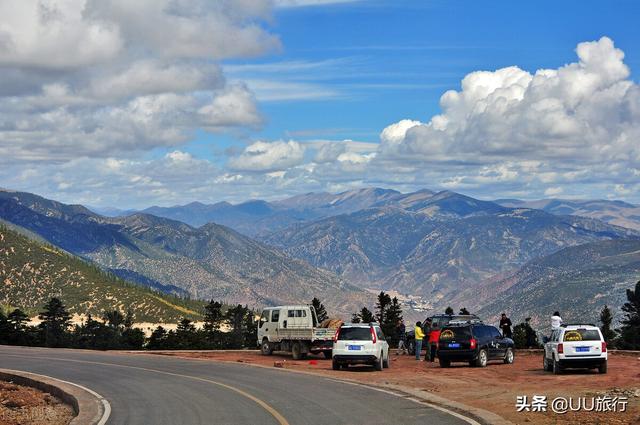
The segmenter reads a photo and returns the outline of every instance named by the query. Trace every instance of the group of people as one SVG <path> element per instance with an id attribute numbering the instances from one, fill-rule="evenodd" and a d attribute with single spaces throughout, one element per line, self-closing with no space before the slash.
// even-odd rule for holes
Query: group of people
<path id="1" fill-rule="evenodd" d="M 425 323 L 425 327 L 428 333 L 426 352 L 424 361 L 435 361 L 437 348 L 437 344 L 440 334 L 440 329 L 431 328 L 431 320 L 429 317 Z M 406 338 L 406 328 L 403 321 L 399 319 L 396 329 L 396 334 L 398 341 L 398 346 L 396 355 L 404 354 L 408 354 L 408 350 Z M 416 360 L 421 360 L 421 353 L 424 340 L 426 336 L 422 326 L 422 322 L 417 321 L 414 329 L 415 343 L 415 352 Z M 502 312 L 499 326 L 504 337 L 513 339 L 512 322 L 506 314 Z M 536 346 L 536 342 L 535 332 L 530 324 L 531 318 L 527 317 L 525 321 L 526 345 L 528 349 Z M 551 318 L 551 326 L 552 330 L 559 329 L 563 322 L 559 312 L 555 311 Z"/>

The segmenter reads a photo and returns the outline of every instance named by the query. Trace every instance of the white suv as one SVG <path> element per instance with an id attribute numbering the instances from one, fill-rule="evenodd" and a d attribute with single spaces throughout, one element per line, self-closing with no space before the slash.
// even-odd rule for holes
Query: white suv
<path id="1" fill-rule="evenodd" d="M 567 324 L 553 331 L 551 336 L 544 346 L 544 353 L 543 366 L 545 371 L 552 371 L 556 374 L 561 373 L 564 368 L 597 368 L 600 373 L 606 373 L 608 356 L 606 344 L 599 328 L 594 325 L 580 324 Z"/>
<path id="2" fill-rule="evenodd" d="M 381 329 L 378 324 L 374 323 L 367 324 L 355 323 L 350 324 L 344 324 L 339 328 L 334 337 L 334 341 L 332 357 L 334 370 L 338 370 L 342 367 L 346 367 L 352 364 L 368 364 L 373 366 L 378 371 L 389 367 L 389 346 Z"/>

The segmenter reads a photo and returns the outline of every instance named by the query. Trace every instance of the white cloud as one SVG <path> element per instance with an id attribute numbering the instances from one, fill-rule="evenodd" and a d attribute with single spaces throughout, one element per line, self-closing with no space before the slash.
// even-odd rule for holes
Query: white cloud
<path id="1" fill-rule="evenodd" d="M 237 170 L 256 171 L 273 171 L 286 169 L 302 163 L 305 149 L 300 143 L 293 141 L 283 141 L 267 142 L 259 141 L 250 145 L 237 157 L 232 158 L 229 162 L 229 166 L 233 169 Z"/>
<path id="2" fill-rule="evenodd" d="M 357 2 L 362 0 L 275 0 L 275 5 L 278 7 L 287 8 L 294 7 L 319 6 L 335 4 L 352 3 Z"/>
<path id="3" fill-rule="evenodd" d="M 562 187 L 549 187 L 544 191 L 544 195 L 547 196 L 551 197 L 559 195 L 564 191 Z"/>

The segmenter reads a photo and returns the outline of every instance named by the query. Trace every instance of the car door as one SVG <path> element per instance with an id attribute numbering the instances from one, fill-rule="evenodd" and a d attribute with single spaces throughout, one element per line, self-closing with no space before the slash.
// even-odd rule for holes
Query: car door
<path id="1" fill-rule="evenodd" d="M 381 328 L 377 327 L 375 329 L 377 338 L 379 343 L 381 346 L 383 353 L 383 358 L 388 358 L 388 356 L 389 346 L 385 336 Z"/>
<path id="2" fill-rule="evenodd" d="M 271 311 L 267 309 L 264 309 L 260 317 L 258 328 L 258 341 L 261 342 L 264 337 L 269 336 L 270 314 Z"/>
<path id="3" fill-rule="evenodd" d="M 503 336 L 498 329 L 492 326 L 487 326 L 490 339 L 489 343 L 491 347 L 490 352 L 491 350 L 490 356 L 495 359 L 496 358 L 503 358 L 506 353 L 507 344 Z"/>
<path id="4" fill-rule="evenodd" d="M 555 360 L 555 353 L 557 345 L 559 331 L 557 330 L 553 330 L 551 336 L 549 340 L 545 345 L 545 354 L 548 360 Z"/>

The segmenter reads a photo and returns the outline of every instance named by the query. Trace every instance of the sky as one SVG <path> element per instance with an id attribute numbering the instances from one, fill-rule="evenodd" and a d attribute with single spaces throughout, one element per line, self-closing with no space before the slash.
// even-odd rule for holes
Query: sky
<path id="1" fill-rule="evenodd" d="M 0 187 L 37 193 L 60 201 L 102 207 L 137 208 L 158 205 L 279 198 L 314 191 L 338 192 L 369 185 L 408 191 L 424 188 L 455 191 L 483 199 L 510 198 L 533 199 L 546 198 L 619 199 L 640 204 L 640 31 L 638 2 L 542 1 L 531 3 L 501 1 L 273 0 L 0 0 Z"/>

